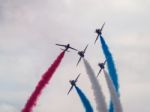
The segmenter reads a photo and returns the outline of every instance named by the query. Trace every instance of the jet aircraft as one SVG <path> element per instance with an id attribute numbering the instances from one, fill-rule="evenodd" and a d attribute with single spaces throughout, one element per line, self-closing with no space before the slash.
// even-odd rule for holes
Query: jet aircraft
<path id="1" fill-rule="evenodd" d="M 106 60 L 102 63 L 99 63 L 98 65 L 100 68 L 99 73 L 98 71 L 97 77 L 98 77 L 102 70 L 103 69 L 105 68 Z"/>
<path id="2" fill-rule="evenodd" d="M 73 50 L 78 51 L 78 50 L 70 46 L 70 44 L 64 45 L 60 44 L 56 44 L 57 46 L 61 46 L 66 48 L 65 49 L 61 49 L 61 50 L 68 51 L 69 48 Z"/>
<path id="3" fill-rule="evenodd" d="M 80 75 L 80 73 L 76 78 L 75 80 L 71 80 L 69 81 L 71 85 L 71 86 L 67 94 L 68 95 L 73 88 L 75 85 L 76 87 L 76 82 L 77 82 Z"/>
<path id="4" fill-rule="evenodd" d="M 78 51 L 78 54 L 80 57 L 77 63 L 77 67 L 79 63 L 84 56 L 85 53 L 88 46 L 88 44 L 83 51 Z"/>
<path id="5" fill-rule="evenodd" d="M 95 33 L 97 33 L 97 35 L 96 39 L 94 43 L 95 44 L 98 39 L 98 37 L 102 35 L 102 31 L 105 24 L 104 22 L 101 28 L 102 29 L 97 29 L 96 28 Z"/>

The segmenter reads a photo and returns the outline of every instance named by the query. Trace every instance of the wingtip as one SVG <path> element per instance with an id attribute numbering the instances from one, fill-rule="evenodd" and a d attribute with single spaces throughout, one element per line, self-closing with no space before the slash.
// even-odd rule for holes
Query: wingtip
<path id="1" fill-rule="evenodd" d="M 97 79 L 99 75 L 100 74 L 97 74 Z"/>
<path id="2" fill-rule="evenodd" d="M 67 95 L 68 96 L 70 92 L 68 92 Z"/>
<path id="3" fill-rule="evenodd" d="M 81 74 L 82 73 L 77 74 L 80 76 Z"/>
<path id="4" fill-rule="evenodd" d="M 95 46 L 96 42 L 96 40 L 94 43 Z"/>
<path id="5" fill-rule="evenodd" d="M 78 62 L 76 65 L 77 68 L 78 64 Z"/>
<path id="6" fill-rule="evenodd" d="M 78 61 L 76 65 L 76 67 L 77 67 L 80 61 Z"/>

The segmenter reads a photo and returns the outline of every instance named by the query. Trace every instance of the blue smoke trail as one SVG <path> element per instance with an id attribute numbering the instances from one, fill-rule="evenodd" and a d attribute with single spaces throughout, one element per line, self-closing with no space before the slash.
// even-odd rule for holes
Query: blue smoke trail
<path id="1" fill-rule="evenodd" d="M 100 38 L 102 46 L 103 52 L 107 61 L 108 70 L 111 78 L 118 93 L 119 90 L 118 77 L 116 70 L 115 64 L 113 60 L 113 58 L 111 52 L 110 52 L 108 47 L 105 41 L 101 35 Z"/>
<path id="2" fill-rule="evenodd" d="M 119 93 L 119 87 L 118 80 L 118 76 L 115 65 L 112 55 L 105 41 L 101 35 L 100 37 L 100 41 L 102 45 L 103 52 L 107 61 L 107 65 L 109 74 L 112 80 L 114 85 L 117 92 Z M 109 112 L 113 112 L 113 105 L 111 101 L 110 104 Z"/>
<path id="3" fill-rule="evenodd" d="M 75 86 L 77 92 L 81 100 L 83 105 L 85 108 L 86 112 L 93 112 L 93 109 L 90 103 L 90 102 L 82 91 L 79 87 Z"/>
<path id="4" fill-rule="evenodd" d="M 109 108 L 109 112 L 114 112 L 113 104 L 111 100 L 110 102 Z"/>

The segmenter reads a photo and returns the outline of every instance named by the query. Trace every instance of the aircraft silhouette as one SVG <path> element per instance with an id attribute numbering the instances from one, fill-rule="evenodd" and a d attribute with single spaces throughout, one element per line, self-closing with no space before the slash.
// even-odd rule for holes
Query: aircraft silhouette
<path id="1" fill-rule="evenodd" d="M 77 82 L 80 75 L 80 73 L 76 78 L 75 80 L 71 80 L 69 81 L 71 85 L 71 86 L 67 94 L 68 95 L 73 88 L 75 85 L 76 87 L 76 82 Z"/>
<path id="2" fill-rule="evenodd" d="M 100 29 L 96 29 L 95 32 L 96 34 L 97 32 L 97 36 L 96 39 L 94 43 L 95 44 L 98 39 L 98 37 L 102 35 L 102 31 L 105 24 L 104 22 L 102 26 Z"/>
<path id="3" fill-rule="evenodd" d="M 98 77 L 102 70 L 103 69 L 105 68 L 106 60 L 102 63 L 99 63 L 98 65 L 100 68 L 99 73 L 98 71 L 97 77 Z"/>
<path id="4" fill-rule="evenodd" d="M 61 49 L 61 50 L 68 51 L 69 48 L 73 50 L 78 51 L 78 50 L 70 46 L 70 44 L 64 45 L 60 44 L 56 44 L 57 46 L 61 46 L 66 48 L 65 49 Z"/>
<path id="5" fill-rule="evenodd" d="M 83 51 L 78 51 L 78 54 L 80 57 L 77 63 L 77 67 L 79 63 L 84 56 L 85 53 L 88 46 L 88 44 Z"/>

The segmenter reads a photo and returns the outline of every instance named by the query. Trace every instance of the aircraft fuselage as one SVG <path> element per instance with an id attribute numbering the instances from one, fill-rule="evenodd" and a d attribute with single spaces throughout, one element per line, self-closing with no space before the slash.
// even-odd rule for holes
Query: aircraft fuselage
<path id="1" fill-rule="evenodd" d="M 84 57 L 84 52 L 83 51 L 79 51 L 78 54 L 82 57 Z"/>
<path id="2" fill-rule="evenodd" d="M 103 63 L 100 63 L 98 64 L 102 70 L 103 69 L 105 68 Z"/>
<path id="3" fill-rule="evenodd" d="M 70 84 L 73 86 L 76 86 L 76 84 L 75 80 L 70 80 Z"/>
<path id="4" fill-rule="evenodd" d="M 68 44 L 64 47 L 66 48 L 65 51 L 67 51 L 69 49 L 70 45 L 71 44 Z"/>
<path id="5" fill-rule="evenodd" d="M 99 35 L 103 34 L 102 33 L 100 29 L 96 29 L 96 31 L 95 32 Z"/>

